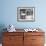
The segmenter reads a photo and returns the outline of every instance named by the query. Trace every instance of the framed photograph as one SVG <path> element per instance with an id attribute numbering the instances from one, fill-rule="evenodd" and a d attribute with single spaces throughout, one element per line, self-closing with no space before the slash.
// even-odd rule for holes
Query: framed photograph
<path id="1" fill-rule="evenodd" d="M 18 7 L 17 10 L 17 20 L 20 21 L 25 21 L 26 22 L 27 21 L 32 22 L 30 21 L 35 21 L 35 8 L 33 7 Z"/>

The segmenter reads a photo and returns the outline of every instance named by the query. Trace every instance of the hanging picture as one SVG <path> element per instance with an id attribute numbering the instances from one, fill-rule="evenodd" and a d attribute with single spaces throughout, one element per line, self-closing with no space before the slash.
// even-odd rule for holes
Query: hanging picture
<path id="1" fill-rule="evenodd" d="M 18 7 L 17 10 L 17 20 L 20 21 L 26 21 L 24 22 L 28 21 L 26 22 L 30 21 L 29 22 L 34 21 L 35 21 L 35 8 L 33 7 Z"/>

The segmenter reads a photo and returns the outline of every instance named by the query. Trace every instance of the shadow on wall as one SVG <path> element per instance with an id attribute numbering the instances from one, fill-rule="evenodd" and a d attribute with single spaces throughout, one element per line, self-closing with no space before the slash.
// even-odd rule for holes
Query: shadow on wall
<path id="1" fill-rule="evenodd" d="M 7 31 L 3 29 L 6 28 L 4 24 L 0 24 L 0 43 L 2 43 L 2 36 L 4 35 L 1 33 Z"/>

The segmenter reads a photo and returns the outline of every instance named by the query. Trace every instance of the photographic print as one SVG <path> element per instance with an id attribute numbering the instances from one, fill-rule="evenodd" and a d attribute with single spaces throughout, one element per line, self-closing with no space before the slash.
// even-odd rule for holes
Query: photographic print
<path id="1" fill-rule="evenodd" d="M 35 8 L 33 7 L 18 7 L 17 10 L 17 20 L 20 21 L 26 21 L 24 22 L 29 21 L 30 22 L 35 20 Z"/>

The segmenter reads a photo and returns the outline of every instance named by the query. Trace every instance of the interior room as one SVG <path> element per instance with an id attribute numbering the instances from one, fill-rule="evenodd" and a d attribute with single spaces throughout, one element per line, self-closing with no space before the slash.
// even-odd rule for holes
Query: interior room
<path id="1" fill-rule="evenodd" d="M 19 29 L 20 31 L 23 32 L 22 34 L 25 37 L 24 35 L 25 35 L 25 32 L 28 32 L 29 31 L 30 32 L 30 31 L 33 32 L 34 31 L 35 32 L 36 31 L 37 32 L 38 31 L 38 32 L 42 32 L 43 30 L 44 34 L 41 33 L 41 35 L 38 35 L 38 36 L 41 36 L 42 35 L 45 36 L 44 38 L 44 45 L 43 46 L 46 46 L 46 5 L 45 4 L 46 4 L 46 0 L 0 0 L 0 46 L 3 46 L 3 43 L 2 42 L 3 42 L 3 32 L 7 32 L 7 30 L 9 30 L 8 27 L 10 26 L 11 27 L 11 26 L 14 26 L 14 29 L 11 28 L 11 30 L 9 31 L 9 34 L 10 32 L 14 32 L 13 30 L 15 30 L 15 33 L 18 30 L 19 33 Z M 38 34 L 38 33 L 36 33 L 32 35 L 35 35 Z M 32 45 L 29 45 L 29 46 L 32 46 Z M 38 40 L 40 40 L 39 38 Z M 28 43 L 26 45 L 28 45 Z M 5 44 L 4 46 L 6 46 Z M 11 45 L 8 45 L 11 46 Z M 19 45 L 22 46 L 22 45 Z M 24 32 L 24 31 L 26 31 Z M 23 43 L 24 44 L 24 42 Z M 30 16 L 31 15 L 31 16 Z M 22 30 L 23 30 L 23 31 Z M 7 33 L 6 34 L 7 34 Z M 32 33 L 31 33 L 32 34 Z M 40 34 L 40 33 L 39 33 Z M 38 38 L 38 37 L 37 37 Z M 30 39 L 30 38 L 29 38 Z M 22 39 L 21 40 L 22 40 Z M 24 40 L 24 39 L 23 39 Z M 33 39 L 34 40 L 34 39 Z M 5 40 L 4 41 L 5 41 Z M 38 41 L 37 41 L 38 42 Z M 4 42 L 5 43 L 5 42 Z M 38 45 L 38 44 L 37 44 Z M 23 45 L 24 46 L 24 45 Z M 34 46 L 34 45 L 33 46 Z M 41 45 L 40 45 L 41 46 Z"/>

